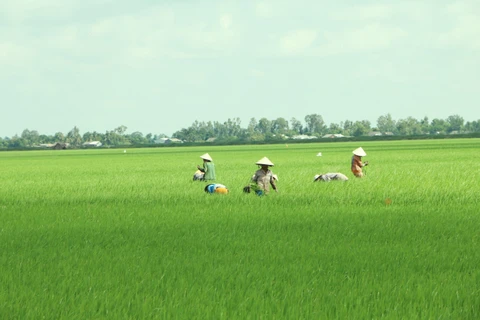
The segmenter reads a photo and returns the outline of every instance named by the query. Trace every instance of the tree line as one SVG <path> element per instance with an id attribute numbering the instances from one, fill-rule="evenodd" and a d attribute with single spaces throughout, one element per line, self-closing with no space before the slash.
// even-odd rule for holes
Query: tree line
<path id="1" fill-rule="evenodd" d="M 26 148 L 59 143 L 65 143 L 72 147 L 81 147 L 85 142 L 97 141 L 101 142 L 104 146 L 146 145 L 155 143 L 159 138 L 167 137 L 163 134 L 159 134 L 155 135 L 150 133 L 145 135 L 140 132 L 126 133 L 127 127 L 122 125 L 112 130 L 108 130 L 104 133 L 94 131 L 81 134 L 80 129 L 76 126 L 66 134 L 58 132 L 53 135 L 44 135 L 35 130 L 24 129 L 20 137 L 18 134 L 11 137 L 0 138 L 0 147 L 7 148 Z"/>
<path id="2" fill-rule="evenodd" d="M 316 137 L 321 137 L 328 134 L 339 134 L 351 137 L 359 137 L 374 134 L 403 136 L 437 134 L 466 133 L 480 132 L 480 120 L 467 122 L 459 115 L 452 115 L 445 119 L 436 118 L 430 121 L 427 116 L 420 120 L 411 117 L 395 121 L 390 114 L 380 116 L 373 127 L 369 120 L 352 121 L 348 120 L 338 123 L 326 124 L 321 115 L 317 114 L 311 114 L 304 117 L 304 123 L 294 118 L 289 121 L 283 118 L 271 120 L 264 118 L 258 120 L 251 118 L 247 128 L 240 127 L 240 118 L 229 119 L 225 122 L 203 122 L 195 121 L 189 128 L 184 128 L 174 133 L 173 137 L 189 142 L 199 142 L 214 138 L 220 141 L 268 141 L 292 138 L 299 135 L 306 135 Z"/>
<path id="3" fill-rule="evenodd" d="M 224 122 L 213 121 L 203 122 L 196 121 L 189 127 L 175 132 L 171 137 L 186 142 L 202 142 L 214 140 L 218 142 L 230 143 L 241 142 L 263 142 L 290 139 L 302 134 L 313 137 L 321 137 L 327 134 L 341 134 L 345 136 L 357 137 L 375 134 L 405 136 L 434 134 L 471 133 L 480 132 L 480 120 L 466 122 L 460 115 L 452 115 L 444 119 L 436 118 L 430 121 L 427 116 L 420 120 L 411 117 L 395 121 L 390 114 L 383 115 L 378 118 L 375 127 L 367 120 L 354 121 L 346 120 L 342 122 L 326 124 L 321 115 L 317 114 L 310 114 L 304 117 L 304 122 L 293 118 L 288 121 L 282 117 L 271 120 L 263 118 L 258 120 L 251 118 L 247 127 L 243 128 L 239 118 L 229 119 Z M 25 129 L 20 136 L 16 135 L 9 137 L 0 138 L 0 148 L 26 148 L 57 143 L 67 143 L 72 147 L 81 147 L 85 142 L 98 141 L 104 146 L 148 145 L 157 143 L 162 138 L 168 138 L 165 134 L 144 134 L 140 132 L 126 133 L 127 127 L 122 125 L 112 130 L 108 130 L 104 133 L 94 131 L 81 134 L 79 128 L 75 127 L 67 133 L 58 132 L 53 135 L 44 135 L 35 130 Z"/>

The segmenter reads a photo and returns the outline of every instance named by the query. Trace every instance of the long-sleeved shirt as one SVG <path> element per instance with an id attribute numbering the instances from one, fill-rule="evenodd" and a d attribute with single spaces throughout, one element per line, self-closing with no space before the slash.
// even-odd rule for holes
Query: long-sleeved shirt
<path id="1" fill-rule="evenodd" d="M 352 156 L 351 165 L 351 170 L 353 174 L 357 177 L 361 177 L 363 176 L 362 167 L 364 167 L 364 165 L 361 160 L 361 157 L 356 155 L 354 155 Z"/>
<path id="2" fill-rule="evenodd" d="M 270 189 L 270 185 L 272 185 L 273 189 L 276 190 L 275 180 L 274 179 L 273 174 L 271 170 L 267 170 L 266 172 L 262 169 L 260 169 L 256 171 L 254 177 L 253 175 L 252 181 L 256 182 L 258 187 L 266 193 L 264 194 L 268 194 Z"/>
<path id="3" fill-rule="evenodd" d="M 205 175 L 204 176 L 204 180 L 214 180 L 216 179 L 215 170 L 215 166 L 213 162 L 204 162 L 203 166 L 204 168 Z"/>

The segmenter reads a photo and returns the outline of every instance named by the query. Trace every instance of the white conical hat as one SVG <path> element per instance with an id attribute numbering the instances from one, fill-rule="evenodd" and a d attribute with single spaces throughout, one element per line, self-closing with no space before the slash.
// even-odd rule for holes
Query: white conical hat
<path id="1" fill-rule="evenodd" d="M 356 149 L 352 152 L 355 155 L 362 157 L 367 155 L 363 149 L 364 148 L 360 147 Z"/>
<path id="2" fill-rule="evenodd" d="M 314 181 L 313 179 L 314 183 L 320 176 L 319 174 L 318 174 L 314 176 Z"/>
<path id="3" fill-rule="evenodd" d="M 213 160 L 209 154 L 207 153 L 206 153 L 202 155 L 201 154 L 200 158 L 211 161 L 213 161 Z"/>
<path id="4" fill-rule="evenodd" d="M 264 157 L 255 163 L 258 165 L 262 165 L 273 166 L 275 165 L 266 157 Z"/>

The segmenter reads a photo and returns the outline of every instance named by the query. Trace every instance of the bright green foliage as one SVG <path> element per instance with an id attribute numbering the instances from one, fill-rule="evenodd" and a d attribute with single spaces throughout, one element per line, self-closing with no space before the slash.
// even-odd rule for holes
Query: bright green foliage
<path id="1" fill-rule="evenodd" d="M 480 315 L 480 267 L 479 164 L 480 139 L 407 141 L 250 146 L 192 147 L 141 149 L 78 150 L 11 152 L 0 152 L 0 315 L 2 319 L 287 319 L 478 319 Z M 266 155 L 275 165 L 273 170 L 279 177 L 279 192 L 262 197 L 241 192 L 257 168 L 254 163 Z M 191 180 L 204 152 L 209 152 L 215 162 L 218 182 L 231 189 L 228 195 L 204 194 L 205 183 Z M 356 179 L 350 172 L 351 151 L 361 145 L 367 153 L 366 178 Z M 313 182 L 314 174 L 341 171 L 351 179 L 346 182 Z"/>

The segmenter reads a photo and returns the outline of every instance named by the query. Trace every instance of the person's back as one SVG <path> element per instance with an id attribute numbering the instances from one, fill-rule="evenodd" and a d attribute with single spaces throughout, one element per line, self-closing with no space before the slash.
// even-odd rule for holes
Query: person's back
<path id="1" fill-rule="evenodd" d="M 333 180 L 348 181 L 348 177 L 345 175 L 341 173 L 324 173 L 326 174 L 316 175 L 314 178 L 314 182 L 319 181 L 325 181 L 327 182 Z"/>
<path id="2" fill-rule="evenodd" d="M 205 174 L 203 179 L 208 181 L 209 180 L 216 180 L 215 167 L 214 163 L 209 161 L 204 163 Z"/>

